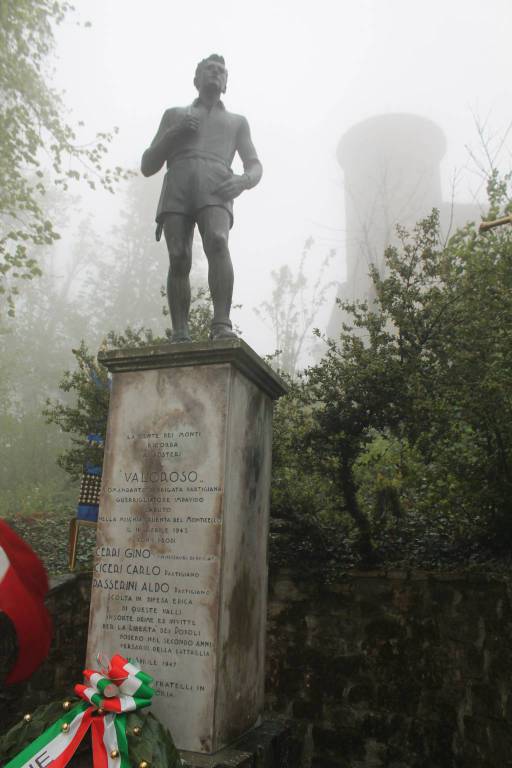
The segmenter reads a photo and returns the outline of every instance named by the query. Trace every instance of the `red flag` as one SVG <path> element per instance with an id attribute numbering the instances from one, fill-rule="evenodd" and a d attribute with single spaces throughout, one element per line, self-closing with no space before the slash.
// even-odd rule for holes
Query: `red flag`
<path id="1" fill-rule="evenodd" d="M 16 628 L 18 647 L 18 657 L 6 680 L 8 684 L 20 682 L 30 676 L 47 656 L 49 651 L 52 633 L 52 627 L 50 617 L 44 603 L 44 599 L 48 590 L 48 581 L 45 569 L 40 559 L 24 541 L 0 519 L 0 610 L 8 616 Z"/>

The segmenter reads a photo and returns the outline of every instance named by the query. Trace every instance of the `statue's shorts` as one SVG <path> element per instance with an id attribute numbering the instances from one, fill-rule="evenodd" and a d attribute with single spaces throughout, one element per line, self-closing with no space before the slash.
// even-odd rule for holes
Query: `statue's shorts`
<path id="1" fill-rule="evenodd" d="M 223 161 L 214 159 L 195 156 L 189 157 L 174 158 L 166 173 L 157 209 L 156 220 L 160 226 L 167 215 L 173 213 L 188 216 L 195 219 L 198 212 L 202 209 L 209 206 L 218 206 L 224 208 L 229 214 L 231 228 L 233 224 L 233 201 L 222 198 L 216 194 L 216 190 L 223 182 L 231 177 L 232 171 Z"/>

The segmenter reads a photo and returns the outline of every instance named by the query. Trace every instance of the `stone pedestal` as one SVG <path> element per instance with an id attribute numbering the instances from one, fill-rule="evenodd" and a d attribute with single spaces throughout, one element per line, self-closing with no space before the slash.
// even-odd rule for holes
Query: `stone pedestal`
<path id="1" fill-rule="evenodd" d="M 267 582 L 267 541 L 271 455 L 272 400 L 285 392 L 282 381 L 243 341 L 235 340 L 110 351 L 99 358 L 113 374 L 93 578 L 87 664 L 95 667 L 97 653 L 108 655 L 118 652 L 132 659 L 155 678 L 154 714 L 170 729 L 179 749 L 210 754 L 230 743 L 257 723 L 263 706 L 265 621 Z"/>

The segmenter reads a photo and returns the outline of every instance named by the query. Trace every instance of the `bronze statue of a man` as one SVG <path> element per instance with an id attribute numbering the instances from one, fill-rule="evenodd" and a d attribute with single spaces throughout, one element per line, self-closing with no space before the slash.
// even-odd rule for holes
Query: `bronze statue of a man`
<path id="1" fill-rule="evenodd" d="M 170 262 L 167 285 L 167 294 L 173 330 L 172 341 L 190 341 L 188 322 L 190 306 L 190 274 L 194 226 L 198 225 L 208 262 L 208 279 L 214 310 L 210 337 L 214 339 L 235 337 L 229 317 L 233 286 L 233 270 L 228 245 L 229 231 L 233 223 L 233 199 L 260 181 L 262 168 L 252 141 L 247 120 L 242 116 L 228 112 L 219 97 L 226 91 L 227 73 L 223 57 L 213 53 L 198 64 L 193 82 L 200 95 L 190 106 L 171 108 L 165 111 L 156 136 L 142 158 L 141 169 L 144 176 L 154 175 L 166 163 L 167 167 L 156 215 L 158 240 L 163 229 L 168 249 Z M 242 175 L 234 175 L 230 167 L 236 151 L 240 155 L 244 170 Z"/>

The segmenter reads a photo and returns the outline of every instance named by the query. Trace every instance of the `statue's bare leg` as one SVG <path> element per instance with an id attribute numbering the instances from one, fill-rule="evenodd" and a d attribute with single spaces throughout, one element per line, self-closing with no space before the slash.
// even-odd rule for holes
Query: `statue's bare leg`
<path id="1" fill-rule="evenodd" d="M 228 246 L 228 241 L 230 225 L 230 217 L 227 211 L 219 206 L 208 206 L 197 212 L 197 221 L 208 262 L 208 281 L 213 304 L 214 315 L 212 321 L 211 338 L 228 338 L 235 337 L 229 317 L 231 306 L 233 287 L 233 269 Z"/>
<path id="2" fill-rule="evenodd" d="M 189 341 L 190 337 L 188 325 L 191 297 L 190 281 L 189 277 L 192 260 L 192 245 L 194 222 L 190 217 L 178 214 L 167 214 L 163 224 L 165 237 L 169 254 L 169 268 L 167 284 L 167 295 L 173 331 L 172 341 Z"/>

